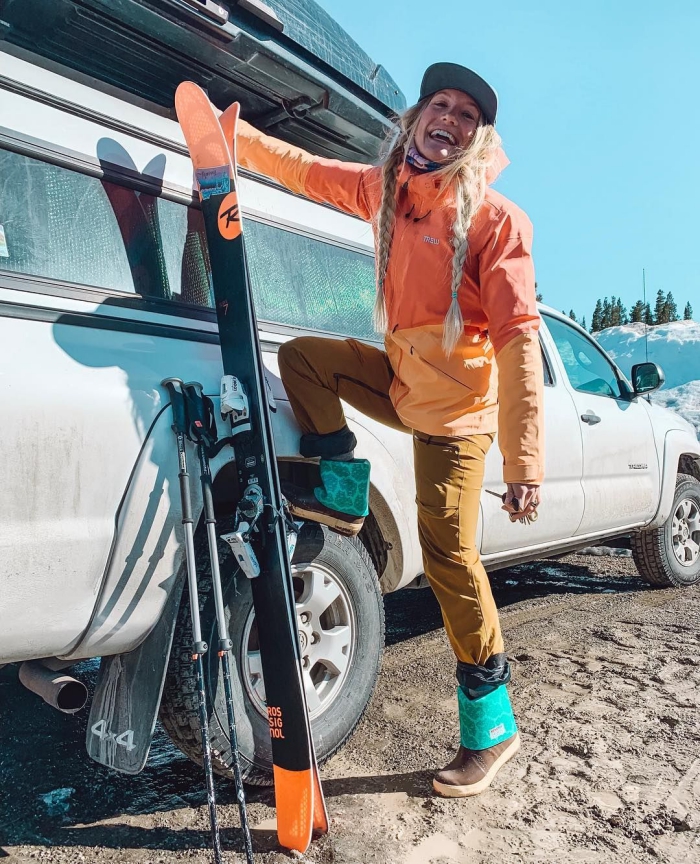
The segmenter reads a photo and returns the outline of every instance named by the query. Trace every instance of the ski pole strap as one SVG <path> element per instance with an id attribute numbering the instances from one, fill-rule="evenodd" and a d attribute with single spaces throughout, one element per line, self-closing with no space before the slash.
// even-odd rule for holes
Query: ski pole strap
<path id="1" fill-rule="evenodd" d="M 212 400 L 203 394 L 203 388 L 201 383 L 192 381 L 184 385 L 184 392 L 187 400 L 188 416 L 189 423 L 187 433 L 190 440 L 201 441 L 208 450 L 212 450 L 217 441 L 217 433 Z"/>
<path id="2" fill-rule="evenodd" d="M 161 382 L 161 386 L 167 390 L 170 398 L 173 416 L 173 422 L 172 427 L 176 434 L 186 434 L 187 430 L 187 413 L 185 395 L 183 391 L 183 383 L 181 379 L 175 378 L 166 378 Z"/>

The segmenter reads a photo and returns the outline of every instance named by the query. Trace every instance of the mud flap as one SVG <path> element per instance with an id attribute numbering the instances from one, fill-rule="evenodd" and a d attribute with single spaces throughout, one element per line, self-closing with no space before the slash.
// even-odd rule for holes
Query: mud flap
<path id="1" fill-rule="evenodd" d="M 102 658 L 86 733 L 86 748 L 89 756 L 97 762 L 115 770 L 130 774 L 138 774 L 144 767 L 148 757 L 164 685 L 184 579 L 179 577 L 167 600 L 159 621 L 144 642 L 131 652 Z"/>

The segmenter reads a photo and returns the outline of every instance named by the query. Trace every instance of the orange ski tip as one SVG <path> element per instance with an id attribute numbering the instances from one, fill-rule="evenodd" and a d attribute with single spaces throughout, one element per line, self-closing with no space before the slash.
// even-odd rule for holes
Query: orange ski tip
<path id="1" fill-rule="evenodd" d="M 311 842 L 314 823 L 314 801 L 313 774 L 312 770 L 292 771 L 273 765 L 278 839 L 281 846 L 305 854 Z"/>
<path id="2" fill-rule="evenodd" d="M 219 117 L 219 122 L 223 132 L 225 140 L 229 149 L 231 160 L 235 171 L 237 168 L 236 145 L 236 135 L 237 125 L 240 113 L 240 104 L 234 101 Z"/>
<path id="3" fill-rule="evenodd" d="M 233 175 L 230 153 L 215 111 L 204 91 L 196 84 L 188 81 L 180 84 L 177 88 L 175 96 L 176 113 L 186 141 L 192 162 L 199 179 L 199 172 L 210 172 L 214 169 L 230 177 Z M 212 184 L 211 175 L 208 179 L 208 186 Z"/>
<path id="4" fill-rule="evenodd" d="M 240 105 L 237 101 L 229 105 L 219 117 L 219 122 L 222 128 L 227 143 L 231 148 L 231 144 L 235 145 L 235 139 L 237 124 L 240 113 Z M 235 154 L 232 147 L 232 156 Z"/>

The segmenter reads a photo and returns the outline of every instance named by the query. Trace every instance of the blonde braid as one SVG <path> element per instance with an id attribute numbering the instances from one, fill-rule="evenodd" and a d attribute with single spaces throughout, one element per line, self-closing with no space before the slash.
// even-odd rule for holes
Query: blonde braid
<path id="1" fill-rule="evenodd" d="M 468 228 L 471 221 L 471 200 L 469 194 L 468 185 L 463 176 L 459 176 L 455 182 L 456 191 L 455 214 L 455 220 L 453 224 L 453 246 L 451 296 L 451 303 L 444 321 L 442 346 L 448 357 L 452 354 L 464 331 L 463 317 L 458 297 L 459 290 L 463 276 L 463 271 L 468 249 Z"/>
<path id="2" fill-rule="evenodd" d="M 401 116 L 396 118 L 398 133 L 388 147 L 388 152 L 382 167 L 382 192 L 380 206 L 375 218 L 376 269 L 377 287 L 373 317 L 375 329 L 383 334 L 389 326 L 385 300 L 384 285 L 387 272 L 394 230 L 397 199 L 397 182 L 408 151 L 413 139 L 418 119 L 427 101 L 423 100 L 416 105 L 406 110 Z"/>
<path id="3" fill-rule="evenodd" d="M 468 250 L 468 232 L 474 217 L 484 201 L 486 190 L 486 172 L 493 162 L 501 142 L 493 126 L 481 126 L 477 130 L 472 140 L 461 156 L 436 173 L 442 176 L 442 189 L 453 188 L 455 193 L 455 216 L 452 241 L 453 247 L 451 293 L 451 302 L 443 324 L 443 348 L 447 357 L 451 356 L 464 332 L 464 323 L 458 296 L 463 277 L 463 272 Z"/>
<path id="4" fill-rule="evenodd" d="M 388 325 L 388 319 L 384 291 L 384 281 L 386 276 L 393 235 L 396 206 L 396 189 L 399 173 L 404 160 L 403 149 L 397 141 L 382 168 L 382 194 L 380 207 L 377 217 L 377 243 L 376 264 L 377 286 L 373 316 L 375 331 L 382 333 L 386 332 Z"/>

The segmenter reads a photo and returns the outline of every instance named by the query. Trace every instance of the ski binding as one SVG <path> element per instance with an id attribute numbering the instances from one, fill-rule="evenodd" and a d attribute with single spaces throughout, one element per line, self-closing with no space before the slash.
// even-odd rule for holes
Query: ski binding
<path id="1" fill-rule="evenodd" d="M 221 380 L 221 411 L 222 419 L 231 418 L 232 436 L 251 429 L 251 424 L 248 398 L 239 380 L 234 375 L 224 375 Z"/>

